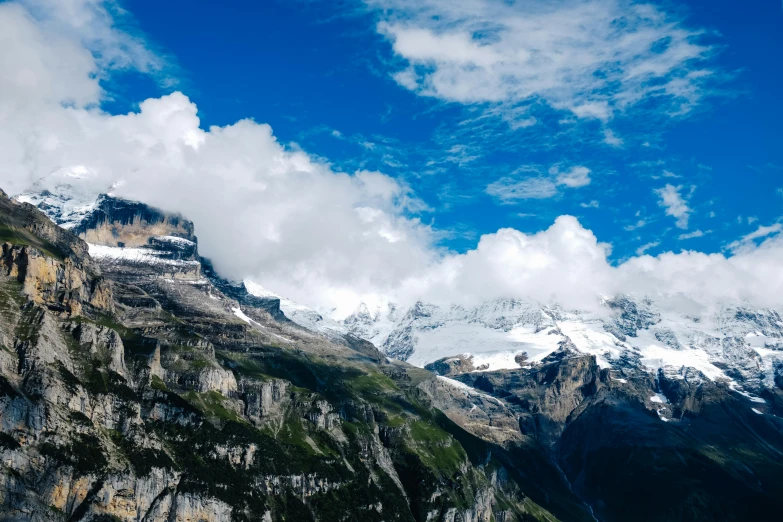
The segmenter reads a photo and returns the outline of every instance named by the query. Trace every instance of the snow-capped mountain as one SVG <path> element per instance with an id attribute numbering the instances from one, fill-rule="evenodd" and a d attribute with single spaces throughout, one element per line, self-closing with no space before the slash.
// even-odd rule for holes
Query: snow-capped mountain
<path id="1" fill-rule="evenodd" d="M 349 332 L 349 328 L 339 322 L 326 317 L 315 310 L 311 308 L 297 303 L 268 290 L 262 286 L 250 280 L 246 279 L 244 285 L 248 293 L 254 296 L 262 298 L 272 298 L 279 299 L 280 305 L 280 309 L 285 315 L 289 319 L 295 323 L 309 330 L 323 335 L 331 340 L 345 337 Z"/>
<path id="2" fill-rule="evenodd" d="M 20 202 L 32 204 L 40 209 L 54 222 L 65 229 L 72 229 L 81 223 L 83 219 L 94 211 L 99 199 L 100 193 L 76 181 L 86 176 L 85 172 L 75 169 L 60 171 L 37 181 L 29 191 L 17 195 L 13 198 Z"/>
<path id="3" fill-rule="evenodd" d="M 783 381 L 783 321 L 778 311 L 737 305 L 716 306 L 714 311 L 696 317 L 671 310 L 643 297 L 621 296 L 605 300 L 602 310 L 591 312 L 565 310 L 556 306 L 545 306 L 519 298 L 494 299 L 473 307 L 452 306 L 446 308 L 420 301 L 407 308 L 392 304 L 372 309 L 364 304 L 342 322 L 276 294 L 249 280 L 243 286 L 250 295 L 263 299 L 279 300 L 280 310 L 290 321 L 334 341 L 350 335 L 369 341 L 390 357 L 423 367 L 445 359 L 459 357 L 461 371 L 491 371 L 532 366 L 564 346 L 581 353 L 594 355 L 600 367 L 623 373 L 635 371 L 684 375 L 689 368 L 708 380 L 724 380 L 747 393 L 756 394 Z M 33 191 L 17 196 L 17 200 L 34 204 L 60 225 L 70 228 L 92 244 L 89 252 L 95 257 L 131 259 L 148 263 L 198 265 L 191 223 L 179 218 L 155 214 L 154 208 L 73 188 L 66 175 L 52 190 Z M 143 226 L 149 244 L 132 244 L 136 229 Z M 124 227 L 120 235 L 116 229 L 118 222 Z"/>
<path id="4" fill-rule="evenodd" d="M 565 344 L 575 351 L 595 356 L 599 366 L 616 370 L 621 373 L 636 371 L 657 372 L 662 369 L 669 375 L 683 374 L 689 367 L 708 380 L 724 380 L 751 393 L 758 393 L 762 387 L 772 387 L 783 375 L 783 320 L 777 311 L 746 306 L 725 306 L 702 317 L 691 317 L 660 308 L 652 300 L 621 296 L 605 302 L 604 310 L 593 312 L 570 311 L 540 305 L 519 299 L 496 299 L 471 308 L 456 306 L 445 308 L 420 302 L 410 307 L 390 329 L 388 315 L 368 313 L 364 306 L 343 322 L 351 332 L 375 343 L 386 355 L 419 366 L 426 366 L 443 359 L 460 356 L 460 371 L 488 371 L 526 367 L 536 364 Z"/>

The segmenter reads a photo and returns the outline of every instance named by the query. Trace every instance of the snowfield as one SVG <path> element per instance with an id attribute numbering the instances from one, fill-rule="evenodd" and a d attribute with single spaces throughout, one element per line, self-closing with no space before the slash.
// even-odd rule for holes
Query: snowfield
<path id="1" fill-rule="evenodd" d="M 418 303 L 402 314 L 397 308 L 394 315 L 379 310 L 370 314 L 365 306 L 343 322 L 353 334 L 371 341 L 388 355 L 421 367 L 438 360 L 459 355 L 472 359 L 475 371 L 491 371 L 524 367 L 540 361 L 564 343 L 582 353 L 594 355 L 600 367 L 619 370 L 632 364 L 654 374 L 661 370 L 673 378 L 720 380 L 729 383 L 733 390 L 757 402 L 764 402 L 757 395 L 761 387 L 774 386 L 774 377 L 783 367 L 783 324 L 778 311 L 726 305 L 697 318 L 670 310 L 659 310 L 654 303 L 626 296 L 603 313 L 562 310 L 513 299 L 499 299 L 468 309 L 455 306 L 445 310 L 432 304 Z M 517 358 L 523 352 L 528 357 L 520 363 Z M 731 369 L 731 378 L 723 368 Z"/>

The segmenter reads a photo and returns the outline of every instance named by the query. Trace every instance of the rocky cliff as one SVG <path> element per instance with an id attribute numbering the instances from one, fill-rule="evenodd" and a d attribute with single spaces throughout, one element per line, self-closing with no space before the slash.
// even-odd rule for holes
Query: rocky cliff
<path id="1" fill-rule="evenodd" d="M 783 323 L 776 311 L 734 306 L 704 318 L 670 316 L 648 300 L 623 295 L 606 302 L 606 315 L 596 316 L 510 299 L 448 310 L 420 303 L 406 311 L 392 307 L 383 313 L 362 309 L 341 325 L 258 288 L 223 279 L 199 253 L 193 225 L 183 218 L 107 196 L 66 224 L 90 244 L 54 225 L 32 207 L 0 199 L 3 251 L 0 291 L 0 454 L 3 463 L 0 511 L 2 520 L 316 520 L 502 522 L 525 520 L 600 521 L 778 520 L 783 506 L 783 365 L 780 360 Z M 52 194 L 35 200 L 56 219 Z M 427 367 L 421 369 L 386 356 L 397 356 Z"/>
<path id="2" fill-rule="evenodd" d="M 335 344 L 286 320 L 274 305 L 220 279 L 197 255 L 178 256 L 179 241 L 155 239 L 172 231 L 146 227 L 153 220 L 147 214 L 117 223 L 108 218 L 76 233 L 103 242 L 92 259 L 82 238 L 58 228 L 30 205 L 11 202 L 3 194 L 0 198 L 3 255 L 0 288 L 0 520 L 66 521 L 395 520 L 486 522 L 493 520 L 553 520 L 560 507 L 553 504 L 552 511 L 524 491 L 522 475 L 500 440 L 467 431 L 439 411 L 426 383 L 436 381 L 431 373 L 385 358 L 365 342 Z M 578 518 L 587 520 L 587 509 L 571 494 Z M 166 219 L 155 223 L 192 232 L 186 225 Z M 118 246 L 117 237 L 136 240 L 136 246 Z M 195 244 L 194 236 L 179 238 Z M 112 230 L 110 240 L 99 235 Z"/>

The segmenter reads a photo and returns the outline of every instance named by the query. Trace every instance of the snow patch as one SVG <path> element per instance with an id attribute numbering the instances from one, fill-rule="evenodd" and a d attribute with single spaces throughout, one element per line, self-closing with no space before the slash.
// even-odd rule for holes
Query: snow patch
<path id="1" fill-rule="evenodd" d="M 448 384 L 453 387 L 458 389 L 463 392 L 467 396 L 472 395 L 481 397 L 493 401 L 502 406 L 504 406 L 503 402 L 495 397 L 479 391 L 457 380 L 442 376 L 437 376 L 437 379 Z"/>
<path id="2" fill-rule="evenodd" d="M 288 319 L 301 326 L 312 331 L 326 335 L 327 337 L 338 336 L 343 336 L 348 334 L 348 329 L 343 325 L 335 321 L 325 317 L 317 311 L 313 309 L 290 300 L 266 289 L 262 286 L 246 278 L 243 282 L 248 293 L 257 297 L 279 299 L 280 303 L 280 309 Z"/>
<path id="3" fill-rule="evenodd" d="M 234 315 L 252 326 L 256 326 L 265 330 L 267 330 L 265 326 L 252 319 L 245 314 L 240 308 L 232 308 Z M 292 340 L 272 332 L 268 332 L 269 334 L 286 342 L 291 343 L 295 342 Z"/>
<path id="4" fill-rule="evenodd" d="M 733 381 L 729 383 L 729 388 L 733 391 L 743 396 L 752 402 L 762 404 L 766 404 L 766 400 L 762 398 L 753 395 L 739 388 L 739 385 Z"/>
<path id="5" fill-rule="evenodd" d="M 665 404 L 669 402 L 667 398 L 662 394 L 660 393 L 656 393 L 656 394 L 650 397 L 649 400 L 654 403 Z"/>
<path id="6" fill-rule="evenodd" d="M 151 249 L 136 247 L 115 247 L 88 243 L 89 251 L 90 256 L 97 259 L 108 259 L 136 263 L 154 264 L 174 266 L 197 266 L 201 264 L 198 261 L 192 260 L 174 260 L 162 258 L 165 253 L 156 251 Z"/>
<path id="7" fill-rule="evenodd" d="M 642 335 L 650 332 L 640 332 L 640 343 L 638 347 L 641 357 L 642 364 L 652 371 L 668 367 L 680 368 L 685 367 L 693 368 L 699 371 L 712 381 L 726 377 L 722 370 L 710 362 L 709 355 L 706 351 L 695 349 L 676 350 L 654 342 L 651 335 Z"/>
<path id="8" fill-rule="evenodd" d="M 453 322 L 435 328 L 420 330 L 416 333 L 417 341 L 412 354 L 406 362 L 422 367 L 437 360 L 457 354 L 463 354 L 467 357 L 473 356 L 474 367 L 485 367 L 486 372 L 507 369 L 517 369 L 521 366 L 516 362 L 515 357 L 523 352 L 527 353 L 528 361 L 532 363 L 538 362 L 557 349 L 563 339 L 562 335 L 548 333 L 548 329 L 537 332 L 531 325 L 518 325 L 507 331 L 491 329 L 480 324 Z"/>
<path id="9" fill-rule="evenodd" d="M 249 324 L 258 326 L 262 328 L 266 328 L 264 326 L 253 320 L 244 313 L 241 309 L 237 307 L 232 309 L 235 316 L 236 316 L 245 322 Z"/>
<path id="10" fill-rule="evenodd" d="M 190 240 L 183 238 L 175 236 L 155 236 L 155 239 L 168 242 L 173 243 L 179 244 L 185 246 L 194 246 L 196 243 Z"/>

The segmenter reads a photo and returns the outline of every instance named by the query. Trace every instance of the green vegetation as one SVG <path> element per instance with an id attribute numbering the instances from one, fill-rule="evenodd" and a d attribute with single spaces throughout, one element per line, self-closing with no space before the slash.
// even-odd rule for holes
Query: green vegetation
<path id="1" fill-rule="evenodd" d="M 169 390 L 164 382 L 161 378 L 156 375 L 151 375 L 151 383 L 150 385 L 153 389 L 165 392 L 168 392 Z"/>
<path id="2" fill-rule="evenodd" d="M 39 306 L 29 303 L 21 308 L 22 315 L 16 327 L 15 335 L 19 341 L 34 344 L 37 342 L 38 336 L 43 318 L 43 310 Z"/>
<path id="3" fill-rule="evenodd" d="M 78 434 L 75 440 L 64 446 L 59 446 L 49 442 L 43 443 L 39 448 L 41 454 L 63 464 L 73 467 L 77 475 L 81 476 L 105 471 L 108 463 L 99 439 L 93 435 L 89 434 Z"/>
<path id="4" fill-rule="evenodd" d="M 7 279 L 0 283 L 0 315 L 11 324 L 18 319 L 21 309 L 27 301 L 27 299 L 22 292 L 23 286 L 21 282 L 15 280 Z"/>
<path id="5" fill-rule="evenodd" d="M 24 228 L 8 224 L 4 222 L 0 222 L 0 244 L 5 243 L 21 246 L 29 246 L 35 248 L 48 256 L 62 261 L 67 255 L 65 252 L 50 242 L 34 235 Z"/>
<path id="6" fill-rule="evenodd" d="M 352 377 L 349 381 L 349 385 L 358 395 L 363 396 L 383 395 L 391 393 L 399 392 L 399 388 L 393 380 L 387 376 L 381 373 L 372 371 Z"/>
<path id="7" fill-rule="evenodd" d="M 83 385 L 88 392 L 93 395 L 114 395 L 126 402 L 139 402 L 139 398 L 135 391 L 127 385 L 125 378 L 114 371 L 103 368 L 98 361 L 92 360 L 85 370 L 86 375 L 83 381 Z"/>
<path id="8" fill-rule="evenodd" d="M 351 477 L 340 461 L 303 452 L 301 446 L 293 446 L 259 431 L 248 424 L 228 421 L 220 429 L 206 422 L 197 429 L 172 423 L 156 423 L 149 425 L 160 437 L 169 441 L 173 455 L 184 475 L 179 487 L 179 492 L 191 492 L 213 496 L 236 507 L 235 514 L 246 510 L 251 513 L 263 513 L 268 508 L 266 496 L 256 494 L 248 485 L 255 482 L 259 474 L 282 476 L 284 481 L 286 476 L 313 473 L 332 482 L 348 482 Z M 256 447 L 251 468 L 231 465 L 227 458 L 215 455 L 214 447 L 226 447 L 240 455 L 251 445 Z M 298 512 L 295 502 L 289 506 L 287 500 L 273 499 L 279 501 Z M 293 512 L 287 510 L 286 516 L 291 518 Z M 308 518 L 292 518 L 292 520 L 307 520 Z M 361 467 L 360 462 L 354 462 L 357 468 Z M 309 511 L 300 504 L 305 514 Z"/>
<path id="9" fill-rule="evenodd" d="M 61 378 L 66 389 L 71 393 L 76 393 L 81 382 L 75 375 L 66 368 L 62 362 L 58 361 L 57 360 L 56 364 L 58 372 Z"/>
<path id="10" fill-rule="evenodd" d="M 92 421 L 88 417 L 82 413 L 77 411 L 70 411 L 70 418 L 75 424 L 87 427 L 92 427 L 93 425 Z"/>
<path id="11" fill-rule="evenodd" d="M 426 465 L 440 473 L 450 474 L 456 473 L 467 459 L 467 455 L 461 445 L 448 434 L 435 425 L 421 421 L 412 421 L 410 425 L 410 435 L 413 443 L 408 448 L 417 454 Z"/>
<path id="12" fill-rule="evenodd" d="M 404 426 L 407 422 L 405 417 L 402 415 L 390 415 L 384 420 L 380 423 L 388 427 L 396 428 Z"/>
<path id="13" fill-rule="evenodd" d="M 142 477 L 147 475 L 151 472 L 153 468 L 168 469 L 176 469 L 176 465 L 165 451 L 156 449 L 140 447 L 116 430 L 110 430 L 109 434 L 113 443 L 121 450 L 137 476 Z"/>
<path id="14" fill-rule="evenodd" d="M 242 416 L 225 405 L 228 401 L 220 392 L 212 391 L 201 393 L 193 391 L 189 391 L 182 396 L 192 404 L 207 417 L 214 418 L 224 421 L 230 421 L 242 423 L 246 422 Z"/>

